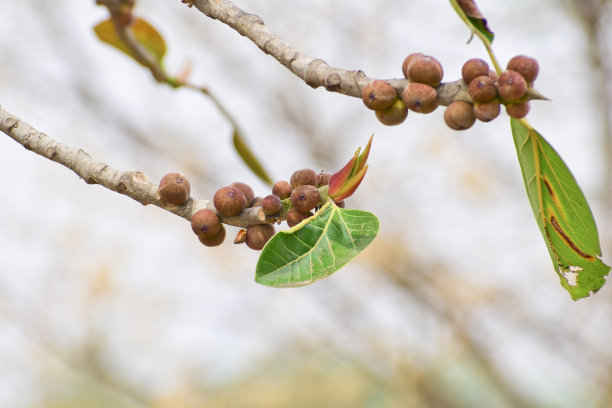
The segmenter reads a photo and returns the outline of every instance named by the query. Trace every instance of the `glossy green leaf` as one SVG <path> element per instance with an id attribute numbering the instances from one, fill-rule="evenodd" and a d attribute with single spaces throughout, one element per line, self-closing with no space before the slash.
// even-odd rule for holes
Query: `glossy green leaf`
<path id="1" fill-rule="evenodd" d="M 461 18 L 468 26 L 472 32 L 476 35 L 488 46 L 490 46 L 494 38 L 494 33 L 489 28 L 486 20 L 478 8 L 474 0 L 450 0 L 450 3 Z"/>
<path id="2" fill-rule="evenodd" d="M 562 285 L 570 294 L 574 300 L 588 296 L 601 288 L 605 282 L 605 277 L 611 269 L 600 260 L 601 252 L 597 229 L 586 199 L 571 173 L 561 158 L 542 136 L 524 121 L 511 119 L 512 132 L 528 196 L 536 219 L 547 246 L 555 268 Z"/>
<path id="3" fill-rule="evenodd" d="M 329 201 L 314 215 L 289 230 L 279 231 L 265 246 L 258 261 L 255 282 L 272 287 L 295 287 L 307 285 L 329 276 L 346 264 L 370 244 L 378 234 L 379 222 L 376 216 L 366 211 L 350 209 L 341 209 Z"/>
<path id="4" fill-rule="evenodd" d="M 150 53 L 157 61 L 161 62 L 166 53 L 166 45 L 164 40 L 160 33 L 149 23 L 145 20 L 140 18 L 134 18 L 133 22 L 125 29 L 130 31 L 136 41 Z M 97 24 L 94 28 L 94 32 L 100 40 L 116 48 L 134 58 L 134 55 L 129 47 L 118 35 L 114 23 L 110 18 Z"/>
<path id="5" fill-rule="evenodd" d="M 263 181 L 269 185 L 274 184 L 271 178 L 260 162 L 257 158 L 253 153 L 244 140 L 239 130 L 235 127 L 233 134 L 232 139 L 235 149 L 246 165 Z"/>

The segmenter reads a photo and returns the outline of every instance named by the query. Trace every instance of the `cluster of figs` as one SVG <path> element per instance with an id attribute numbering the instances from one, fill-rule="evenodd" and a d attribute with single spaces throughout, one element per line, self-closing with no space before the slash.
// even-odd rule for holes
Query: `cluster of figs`
<path id="1" fill-rule="evenodd" d="M 285 220 L 290 228 L 313 215 L 313 211 L 323 204 L 320 188 L 328 185 L 332 173 L 322 172 L 318 173 L 311 169 L 301 169 L 293 173 L 289 181 L 278 181 L 273 185 L 272 193 L 263 198 L 255 196 L 253 189 L 245 182 L 235 182 L 220 188 L 215 192 L 212 202 L 214 209 L 209 206 L 195 212 L 191 218 L 191 227 L 201 243 L 210 247 L 218 246 L 225 241 L 226 229 L 222 221 L 224 217 L 239 217 L 246 209 L 258 207 L 263 215 L 260 217 L 261 223 L 255 223 L 239 231 L 234 241 L 235 244 L 244 243 L 251 249 L 260 250 L 275 233 L 274 223 Z M 190 196 L 190 184 L 186 177 L 179 173 L 169 173 L 161 179 L 157 194 L 162 206 L 176 206 L 185 204 Z M 338 206 L 343 207 L 345 202 L 339 202 Z"/>
<path id="2" fill-rule="evenodd" d="M 533 58 L 523 55 L 517 55 L 508 62 L 506 70 L 497 75 L 484 60 L 476 58 L 467 60 L 462 68 L 462 79 L 467 87 L 469 98 L 450 102 L 446 107 L 444 113 L 445 123 L 454 130 L 464 130 L 470 128 L 477 120 L 488 122 L 500 115 L 501 105 L 505 105 L 505 110 L 510 117 L 520 119 L 527 115 L 530 109 L 528 90 L 532 87 L 539 70 L 538 62 Z M 433 112 L 440 104 L 438 90 L 444 74 L 442 66 L 438 60 L 431 56 L 420 53 L 413 53 L 406 57 L 402 65 L 402 72 L 409 82 L 400 93 L 389 82 L 382 80 L 374 80 L 365 85 L 362 90 L 362 100 L 368 108 L 374 110 L 379 121 L 388 126 L 400 124 L 406 119 L 409 110 L 424 114 Z"/>

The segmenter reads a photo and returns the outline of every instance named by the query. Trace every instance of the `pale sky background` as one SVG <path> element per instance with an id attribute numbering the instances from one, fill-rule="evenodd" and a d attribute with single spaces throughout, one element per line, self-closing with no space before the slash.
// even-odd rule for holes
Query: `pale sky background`
<path id="1" fill-rule="evenodd" d="M 71 352 L 92 335 L 102 339 L 104 366 L 130 384 L 152 392 L 170 389 L 193 375 L 213 384 L 240 375 L 262 357 L 295 349 L 295 339 L 362 357 L 383 370 L 392 370 L 399 356 L 414 361 L 436 361 L 444 347 L 445 326 L 422 311 L 419 300 L 396 289 L 376 268 L 376 253 L 391 243 L 405 249 L 416 265 L 442 265 L 448 272 L 448 287 L 468 288 L 489 286 L 510 297 L 468 310 L 464 317 L 503 373 L 519 390 L 556 406 L 596 406 L 600 381 L 612 359 L 610 320 L 612 288 L 607 286 L 591 298 L 574 302 L 560 285 L 528 203 L 506 115 L 459 133 L 445 127 L 442 108 L 427 116 L 410 113 L 406 122 L 398 127 L 383 127 L 358 99 L 309 87 L 235 31 L 175 1 L 137 0 L 137 11 L 159 29 L 167 41 L 166 67 L 173 74 L 191 59 L 194 83 L 208 86 L 237 118 L 249 142 L 275 179 L 288 179 L 292 171 L 305 167 L 335 171 L 375 133 L 368 175 L 347 206 L 372 211 L 381 221 L 380 237 L 360 257 L 328 279 L 298 290 L 274 290 L 253 283 L 257 253 L 231 243 L 237 230 L 230 227 L 226 243 L 215 249 L 202 248 L 185 220 L 79 180 L 75 174 L 22 148 L 9 138 L 0 134 L 0 170 L 4 175 L 0 223 L 0 407 L 33 407 L 51 373 L 65 373 L 63 358 L 85 358 Z M 240 180 L 251 184 L 260 196 L 269 190 L 252 175 L 232 150 L 229 125 L 206 98 L 192 92 L 155 84 L 149 73 L 130 59 L 96 39 L 91 27 L 106 17 L 106 10 L 90 1 L 0 1 L 1 23 L 0 105 L 60 142 L 79 147 L 116 168 L 141 170 L 155 183 L 167 172 L 182 171 L 191 181 L 193 197 L 211 198 L 216 188 Z M 494 51 L 502 64 L 517 53 L 537 57 L 541 67 L 535 87 L 552 101 L 533 103 L 529 119 L 566 161 L 587 196 L 600 230 L 604 263 L 612 263 L 612 217 L 601 199 L 604 162 L 600 139 L 601 119 L 594 103 L 584 32 L 557 1 L 478 1 L 495 34 Z M 374 78 L 400 77 L 403 57 L 417 50 L 437 57 L 444 66 L 446 82 L 457 79 L 465 59 L 488 56 L 477 38 L 468 44 L 469 33 L 447 2 L 354 2 L 349 0 L 272 2 L 245 0 L 235 4 L 262 17 L 270 29 L 305 53 L 344 69 L 361 69 Z M 522 327 L 524 314 L 533 319 L 546 335 L 535 335 Z M 383 345 L 382 357 L 368 354 L 368 335 Z M 581 350 L 589 350 L 589 358 L 580 359 Z"/>

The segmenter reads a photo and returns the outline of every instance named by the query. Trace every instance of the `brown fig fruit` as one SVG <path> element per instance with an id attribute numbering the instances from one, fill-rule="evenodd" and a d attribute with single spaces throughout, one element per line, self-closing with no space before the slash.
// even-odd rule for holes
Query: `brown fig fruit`
<path id="1" fill-rule="evenodd" d="M 500 75 L 498 81 L 498 88 L 500 96 L 505 100 L 509 102 L 516 101 L 523 97 L 528 89 L 527 84 L 522 75 L 515 71 L 507 70 Z"/>
<path id="2" fill-rule="evenodd" d="M 234 216 L 243 211 L 246 207 L 246 199 L 242 191 L 234 187 L 221 187 L 214 195 L 213 200 L 214 205 L 218 212 L 224 216 Z"/>
<path id="3" fill-rule="evenodd" d="M 288 211 L 286 218 L 287 223 L 289 227 L 292 227 L 298 224 L 305 219 L 306 219 L 313 215 L 312 213 L 304 213 L 297 211 L 295 208 Z"/>
<path id="4" fill-rule="evenodd" d="M 318 177 L 315 171 L 311 169 L 302 169 L 294 172 L 291 177 L 290 182 L 292 188 L 294 189 L 299 186 L 304 185 L 318 186 Z"/>
<path id="5" fill-rule="evenodd" d="M 523 55 L 519 55 L 514 57 L 508 62 L 507 69 L 517 72 L 522 76 L 528 84 L 532 84 L 535 80 L 538 74 L 539 70 L 539 65 L 536 59 Z"/>
<path id="6" fill-rule="evenodd" d="M 509 116 L 516 119 L 520 119 L 526 116 L 530 110 L 530 102 L 524 102 L 511 104 L 506 105 L 506 111 Z"/>
<path id="7" fill-rule="evenodd" d="M 250 207 L 255 199 L 255 195 L 253 189 L 247 184 L 243 182 L 235 182 L 231 184 L 228 186 L 233 187 L 238 189 L 244 194 L 246 201 L 246 207 Z"/>
<path id="8" fill-rule="evenodd" d="M 319 187 L 321 187 L 329 184 L 329 181 L 332 175 L 331 173 L 327 172 L 321 171 L 318 176 L 319 177 L 318 186 Z"/>
<path id="9" fill-rule="evenodd" d="M 369 83 L 362 89 L 362 99 L 367 108 L 374 110 L 382 110 L 391 106 L 397 97 L 395 89 L 387 82 L 383 80 L 375 80 Z"/>
<path id="10" fill-rule="evenodd" d="M 206 246 L 210 247 L 214 247 L 220 245 L 224 240 L 226 236 L 226 230 L 223 224 L 221 224 L 220 228 L 216 234 L 210 237 L 208 237 L 198 236 L 199 241 Z"/>
<path id="11" fill-rule="evenodd" d="M 158 191 L 160 199 L 166 203 L 174 205 L 182 205 L 188 200 L 190 193 L 190 183 L 181 173 L 169 173 L 162 178 L 159 185 Z"/>
<path id="12" fill-rule="evenodd" d="M 489 67 L 486 61 L 478 58 L 473 58 L 465 62 L 462 68 L 462 77 L 465 83 L 469 85 L 474 79 L 480 76 L 489 76 Z"/>
<path id="13" fill-rule="evenodd" d="M 203 209 L 196 212 L 192 217 L 191 222 L 191 226 L 194 233 L 199 237 L 209 238 L 216 234 L 219 230 L 221 225 L 222 225 L 218 216 L 214 211 L 207 209 Z"/>
<path id="14" fill-rule="evenodd" d="M 380 110 L 375 112 L 377 119 L 383 124 L 388 126 L 392 126 L 397 125 L 403 122 L 406 118 L 408 114 L 408 110 L 405 104 L 402 99 L 398 98 L 390 107 L 384 110 Z"/>
<path id="15" fill-rule="evenodd" d="M 499 115 L 500 111 L 500 104 L 497 100 L 484 103 L 478 103 L 474 104 L 473 109 L 475 117 L 479 120 L 483 122 L 488 122 L 494 119 Z"/>
<path id="16" fill-rule="evenodd" d="M 408 78 L 408 68 L 410 64 L 415 58 L 420 57 L 425 55 L 421 53 L 416 52 L 418 53 L 413 53 L 408 55 L 404 60 L 402 66 L 402 71 L 404 75 L 405 78 Z"/>
<path id="17" fill-rule="evenodd" d="M 468 92 L 472 100 L 476 103 L 482 103 L 492 101 L 497 96 L 498 90 L 496 85 L 494 81 L 487 75 L 485 76 L 480 76 L 474 79 L 469 83 Z"/>
<path id="18" fill-rule="evenodd" d="M 276 195 L 282 200 L 290 197 L 292 190 L 292 188 L 289 182 L 285 181 L 279 181 L 274 184 L 274 185 L 272 189 L 272 193 Z"/>
<path id="19" fill-rule="evenodd" d="M 248 227 L 246 231 L 246 238 L 245 242 L 248 247 L 255 250 L 261 250 L 272 236 L 275 234 L 275 229 L 273 225 L 269 224 L 256 224 Z"/>
<path id="20" fill-rule="evenodd" d="M 407 77 L 411 82 L 415 82 L 427 84 L 433 87 L 439 86 L 443 77 L 443 68 L 439 61 L 432 57 L 424 55 L 426 56 L 418 56 L 413 59 L 408 66 Z"/>
<path id="21" fill-rule="evenodd" d="M 264 214 L 268 215 L 272 215 L 277 213 L 281 210 L 283 206 L 280 198 L 276 195 L 272 194 L 265 197 L 262 202 L 261 205 Z"/>
<path id="22" fill-rule="evenodd" d="M 474 114 L 472 105 L 469 103 L 461 101 L 455 101 L 448 106 L 444 112 L 444 120 L 449 127 L 455 130 L 464 130 L 470 128 L 474 123 L 476 119 Z"/>
<path id="23" fill-rule="evenodd" d="M 305 213 L 315 208 L 319 204 L 320 198 L 320 194 L 317 188 L 313 186 L 309 185 L 303 185 L 295 188 L 291 195 L 291 202 L 294 208 L 299 211 Z"/>
<path id="24" fill-rule="evenodd" d="M 407 108 L 413 111 L 426 114 L 434 111 L 438 106 L 436 89 L 424 83 L 409 83 L 404 89 L 402 93 L 402 98 Z"/>

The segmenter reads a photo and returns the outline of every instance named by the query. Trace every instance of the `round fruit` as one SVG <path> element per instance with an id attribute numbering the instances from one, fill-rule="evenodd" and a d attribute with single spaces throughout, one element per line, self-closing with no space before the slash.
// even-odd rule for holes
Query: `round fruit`
<path id="1" fill-rule="evenodd" d="M 318 176 L 319 176 L 318 187 L 321 187 L 329 184 L 329 181 L 332 175 L 331 173 L 326 172 L 322 171 Z"/>
<path id="2" fill-rule="evenodd" d="M 272 189 L 273 194 L 277 195 L 281 200 L 284 199 L 289 198 L 291 194 L 292 190 L 292 188 L 288 181 L 279 181 L 274 184 L 274 185 Z"/>
<path id="3" fill-rule="evenodd" d="M 404 75 L 405 78 L 408 78 L 408 68 L 410 64 L 415 58 L 420 57 L 425 55 L 421 53 L 416 52 L 418 53 L 413 53 L 408 55 L 404 60 L 402 66 L 402 71 Z"/>
<path id="4" fill-rule="evenodd" d="M 443 68 L 439 61 L 430 56 L 422 55 L 414 58 L 409 64 L 407 74 L 408 74 L 407 78 L 412 82 L 424 83 L 434 87 L 438 86 L 440 84 L 443 77 Z"/>
<path id="5" fill-rule="evenodd" d="M 496 97 L 498 92 L 497 87 L 494 81 L 488 75 L 476 77 L 469 83 L 468 92 L 472 100 L 477 103 L 481 103 L 488 102 L 492 100 Z"/>
<path id="6" fill-rule="evenodd" d="M 537 61 L 533 58 L 523 55 L 519 55 L 514 57 L 508 62 L 507 69 L 515 71 L 519 73 L 525 80 L 529 84 L 533 83 L 537 76 L 539 71 L 539 66 Z"/>
<path id="7" fill-rule="evenodd" d="M 436 89 L 426 84 L 420 83 L 409 83 L 404 89 L 402 93 L 402 98 L 407 108 L 419 113 L 429 113 L 434 111 L 438 106 Z"/>
<path id="8" fill-rule="evenodd" d="M 473 58 L 465 62 L 462 68 L 462 77 L 465 83 L 469 84 L 476 78 L 480 76 L 489 76 L 489 67 L 486 61 L 477 58 Z"/>
<path id="9" fill-rule="evenodd" d="M 169 173 L 161 179 L 158 190 L 160 198 L 168 204 L 178 205 L 182 205 L 188 200 L 190 193 L 190 185 L 188 180 L 180 173 Z"/>
<path id="10" fill-rule="evenodd" d="M 292 188 L 294 189 L 299 186 L 304 185 L 318 186 L 318 177 L 315 171 L 311 169 L 302 169 L 294 172 L 291 177 L 290 182 Z"/>
<path id="11" fill-rule="evenodd" d="M 214 236 L 219 230 L 221 225 L 222 225 L 217 215 L 214 211 L 207 209 L 203 209 L 196 212 L 192 217 L 191 222 L 191 226 L 193 231 L 198 237 L 202 237 L 207 238 Z"/>
<path id="12" fill-rule="evenodd" d="M 272 194 L 265 197 L 262 202 L 261 205 L 264 214 L 268 215 L 272 215 L 277 213 L 281 210 L 283 206 L 280 198 L 276 195 Z"/>
<path id="13" fill-rule="evenodd" d="M 247 207 L 251 206 L 253 202 L 255 199 L 255 195 L 253 189 L 247 184 L 243 182 L 235 182 L 231 184 L 228 186 L 233 187 L 238 189 L 244 194 L 246 201 L 246 205 Z"/>
<path id="14" fill-rule="evenodd" d="M 362 89 L 362 99 L 364 103 L 369 109 L 376 110 L 382 110 L 391 106 L 397 97 L 395 89 L 387 82 L 383 80 L 375 80 L 369 83 Z"/>
<path id="15" fill-rule="evenodd" d="M 406 118 L 408 114 L 408 110 L 405 104 L 402 99 L 398 98 L 390 107 L 384 110 L 380 110 L 375 112 L 377 119 L 383 124 L 389 126 L 397 125 L 403 122 Z"/>
<path id="16" fill-rule="evenodd" d="M 292 209 L 288 211 L 286 218 L 287 223 L 289 227 L 292 227 L 298 224 L 305 219 L 310 217 L 313 213 L 304 213 L 300 212 L 295 209 Z"/>
<path id="17" fill-rule="evenodd" d="M 523 97 L 527 90 L 527 84 L 522 75 L 515 71 L 507 70 L 500 75 L 498 81 L 498 87 L 500 96 L 507 101 L 511 102 L 519 99 Z"/>
<path id="18" fill-rule="evenodd" d="M 291 195 L 291 202 L 294 208 L 299 211 L 305 213 L 315 208 L 319 204 L 320 198 L 320 194 L 317 188 L 313 186 L 309 185 L 303 185 L 295 188 Z"/>
<path id="19" fill-rule="evenodd" d="M 500 103 L 496 101 L 491 101 L 484 103 L 478 103 L 474 104 L 473 109 L 475 117 L 479 120 L 483 122 L 488 122 L 494 119 L 499 115 L 500 111 Z"/>
<path id="20" fill-rule="evenodd" d="M 521 103 L 510 104 L 506 106 L 506 111 L 509 116 L 516 119 L 520 119 L 526 116 L 530 110 L 530 106 L 529 102 L 523 102 Z"/>
<path id="21" fill-rule="evenodd" d="M 218 232 L 214 235 L 210 237 L 208 237 L 198 236 L 199 241 L 206 246 L 210 247 L 214 247 L 220 245 L 224 240 L 226 236 L 226 230 L 223 224 L 220 227 Z"/>
<path id="22" fill-rule="evenodd" d="M 472 105 L 466 102 L 460 101 L 455 101 L 448 106 L 444 112 L 444 120 L 449 127 L 455 130 L 464 130 L 470 128 L 474 123 L 476 119 L 473 110 Z"/>
<path id="23" fill-rule="evenodd" d="M 218 212 L 224 216 L 234 216 L 243 211 L 246 207 L 246 199 L 242 191 L 234 187 L 227 186 L 219 189 L 214 195 L 213 200 L 214 205 Z"/>
<path id="24" fill-rule="evenodd" d="M 248 227 L 246 231 L 246 245 L 250 248 L 256 250 L 260 250 L 264 247 L 267 242 L 275 233 L 275 229 L 273 225 L 269 224 L 256 224 Z"/>

